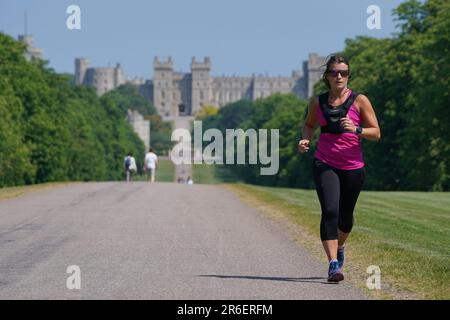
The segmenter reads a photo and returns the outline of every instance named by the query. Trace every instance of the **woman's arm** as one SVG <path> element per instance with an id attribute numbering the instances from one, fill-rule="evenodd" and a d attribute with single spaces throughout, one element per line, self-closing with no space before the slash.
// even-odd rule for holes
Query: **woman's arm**
<path id="1" fill-rule="evenodd" d="M 364 95 L 359 95 L 358 103 L 360 107 L 360 113 L 362 121 L 364 127 L 361 136 L 367 139 L 376 141 L 380 140 L 381 136 L 379 125 L 373 108 L 371 103 L 368 98 Z"/>
<path id="2" fill-rule="evenodd" d="M 312 138 L 314 131 L 317 126 L 319 122 L 317 115 L 317 111 L 318 101 L 317 97 L 313 97 L 310 101 L 308 107 L 308 112 L 302 132 L 302 138 L 299 142 L 298 147 L 300 152 L 303 153 L 308 151 L 311 138 Z"/>
<path id="3" fill-rule="evenodd" d="M 379 141 L 381 137 L 380 130 L 376 116 L 372 106 L 368 98 L 365 95 L 359 94 L 355 102 L 359 107 L 359 111 L 361 118 L 364 127 L 362 131 L 361 136 L 369 140 Z M 350 119 L 347 114 L 347 116 L 341 120 L 343 126 L 346 131 L 356 133 L 357 128 Z"/>

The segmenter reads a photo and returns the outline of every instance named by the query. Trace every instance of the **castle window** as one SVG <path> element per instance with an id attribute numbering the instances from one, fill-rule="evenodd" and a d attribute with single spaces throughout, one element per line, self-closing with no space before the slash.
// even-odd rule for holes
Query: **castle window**
<path id="1" fill-rule="evenodd" d="M 162 99 L 165 100 L 165 91 L 162 91 L 161 94 Z"/>
<path id="2" fill-rule="evenodd" d="M 203 100 L 204 99 L 204 95 L 203 91 L 200 91 L 200 100 Z"/>

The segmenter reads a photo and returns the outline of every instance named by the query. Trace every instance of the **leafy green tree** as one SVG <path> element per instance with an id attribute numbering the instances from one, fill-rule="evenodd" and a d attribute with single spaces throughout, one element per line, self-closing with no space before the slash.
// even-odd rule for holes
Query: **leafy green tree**
<path id="1" fill-rule="evenodd" d="M 125 99 L 114 99 L 106 97 L 98 98 L 92 89 L 74 86 L 70 76 L 58 74 L 47 67 L 48 62 L 39 60 L 26 61 L 24 57 L 24 45 L 0 32 L 0 186 L 6 186 L 54 181 L 77 180 L 87 181 L 98 180 L 115 180 L 123 178 L 123 159 L 127 152 L 132 151 L 137 157 L 138 165 L 144 152 L 144 146 L 125 119 Z M 153 112 L 149 103 L 140 103 L 142 97 L 132 96 L 131 100 L 149 113 Z"/>
<path id="2" fill-rule="evenodd" d="M 150 121 L 150 140 L 151 138 L 150 144 L 153 149 L 159 154 L 164 155 L 168 155 L 174 144 L 171 140 L 172 128 L 172 123 L 162 120 L 161 116 L 155 114 L 155 115 L 146 116 L 145 119 Z"/>
<path id="3" fill-rule="evenodd" d="M 125 84 L 120 86 L 116 89 L 106 93 L 105 96 L 115 101 L 118 107 L 122 111 L 123 115 L 127 113 L 128 109 L 135 110 L 144 116 L 147 115 L 153 115 L 157 113 L 155 108 L 151 102 L 139 93 L 137 86 L 130 84 Z"/>

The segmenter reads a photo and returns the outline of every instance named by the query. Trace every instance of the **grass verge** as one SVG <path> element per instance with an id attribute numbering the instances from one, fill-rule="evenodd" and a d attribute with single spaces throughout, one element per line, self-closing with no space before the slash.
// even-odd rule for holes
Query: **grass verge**
<path id="1" fill-rule="evenodd" d="M 193 179 L 196 184 L 211 184 L 232 183 L 237 182 L 240 180 L 233 172 L 229 170 L 225 167 L 220 165 L 196 164 L 192 165 Z"/>
<path id="2" fill-rule="evenodd" d="M 346 264 L 344 268 L 345 277 L 370 297 L 378 299 L 450 299 L 450 242 L 448 241 L 450 233 L 450 198 L 448 193 L 404 192 L 376 192 L 362 191 L 355 212 L 355 225 L 346 247 Z M 326 258 L 319 239 L 320 207 L 314 190 L 262 187 L 243 184 L 229 184 L 225 186 L 235 192 L 243 201 L 256 208 L 272 220 L 286 228 L 292 238 L 306 247 L 319 259 L 324 262 L 324 272 L 326 272 Z M 367 268 L 372 265 L 380 266 L 381 272 L 381 290 L 368 290 L 365 283 L 371 274 L 367 274 Z"/>

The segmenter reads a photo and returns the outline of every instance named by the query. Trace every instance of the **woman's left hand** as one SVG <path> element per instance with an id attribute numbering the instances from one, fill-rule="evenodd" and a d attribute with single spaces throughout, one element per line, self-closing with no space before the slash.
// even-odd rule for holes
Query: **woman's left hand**
<path id="1" fill-rule="evenodd" d="M 355 133 L 357 128 L 353 123 L 351 119 L 350 119 L 348 115 L 346 117 L 339 119 L 341 120 L 341 124 L 346 132 L 351 132 Z"/>

